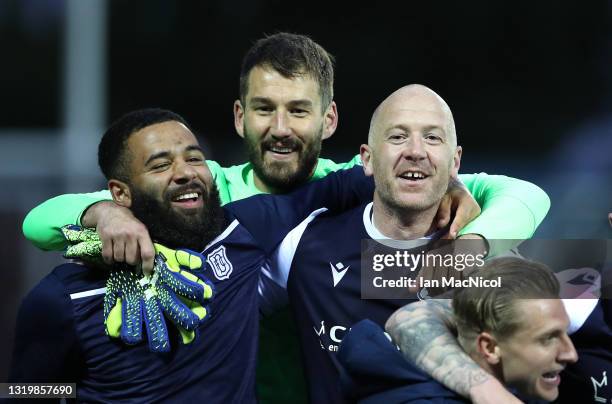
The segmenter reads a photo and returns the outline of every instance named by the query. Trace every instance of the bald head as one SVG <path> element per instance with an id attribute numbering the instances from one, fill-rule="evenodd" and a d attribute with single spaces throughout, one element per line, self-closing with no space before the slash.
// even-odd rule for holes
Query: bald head
<path id="1" fill-rule="evenodd" d="M 388 97 L 376 108 L 371 119 L 368 137 L 368 144 L 373 145 L 374 137 L 385 130 L 385 128 L 393 126 L 396 120 L 406 112 L 411 113 L 412 119 L 416 120 L 415 124 L 427 123 L 428 119 L 432 123 L 438 122 L 441 123 L 451 145 L 456 146 L 457 142 L 454 120 L 450 109 L 446 102 L 436 93 L 427 87 L 419 84 L 412 84 L 403 87 L 397 90 Z"/>

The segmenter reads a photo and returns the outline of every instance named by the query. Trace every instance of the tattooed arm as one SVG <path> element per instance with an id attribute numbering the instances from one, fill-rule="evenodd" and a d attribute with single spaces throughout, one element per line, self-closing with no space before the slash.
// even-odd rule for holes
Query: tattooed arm
<path id="1" fill-rule="evenodd" d="M 443 385 L 476 403 L 521 403 L 516 397 L 507 391 L 499 381 L 476 364 L 463 350 L 458 343 L 454 334 L 455 328 L 450 299 L 433 299 L 414 303 L 403 307 L 394 313 L 386 323 L 386 330 L 400 348 L 406 358 Z"/>

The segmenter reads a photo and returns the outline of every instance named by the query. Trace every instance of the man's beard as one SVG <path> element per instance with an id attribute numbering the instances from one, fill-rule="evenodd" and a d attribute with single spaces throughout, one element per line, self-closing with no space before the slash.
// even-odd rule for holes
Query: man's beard
<path id="1" fill-rule="evenodd" d="M 312 174 L 316 165 L 321 149 L 321 141 L 323 128 L 321 127 L 318 134 L 312 138 L 309 142 L 303 143 L 294 137 L 290 137 L 280 141 L 271 138 L 267 138 L 260 143 L 256 136 L 248 136 L 248 130 L 245 125 L 245 145 L 248 158 L 252 165 L 255 173 L 260 180 L 268 186 L 280 192 L 288 192 L 307 182 Z M 285 147 L 293 149 L 298 155 L 297 168 L 294 170 L 287 162 L 280 161 L 264 162 L 264 155 L 272 145 L 281 143 Z"/>
<path id="2" fill-rule="evenodd" d="M 214 182 L 208 192 L 202 188 L 203 207 L 200 212 L 190 215 L 183 214 L 173 209 L 168 195 L 164 194 L 164 201 L 160 202 L 142 190 L 132 188 L 132 205 L 131 209 L 135 217 L 145 224 L 153 241 L 171 248 L 187 248 L 199 252 L 203 250 L 206 245 L 220 234 L 225 224 L 225 214 L 220 204 L 219 193 Z M 175 190 L 177 193 L 181 189 L 193 189 L 193 184 L 186 184 Z"/>

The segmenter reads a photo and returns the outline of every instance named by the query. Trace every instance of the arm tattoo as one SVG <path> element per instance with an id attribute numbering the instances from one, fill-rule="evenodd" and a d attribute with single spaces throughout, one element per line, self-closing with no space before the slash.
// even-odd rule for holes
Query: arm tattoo
<path id="1" fill-rule="evenodd" d="M 399 346 L 405 357 L 422 370 L 450 389 L 465 397 L 469 398 L 471 388 L 488 380 L 492 377 L 473 361 L 462 349 L 453 333 L 454 323 L 450 299 L 433 299 L 408 305 L 395 312 L 389 320 L 386 327 L 387 331 Z"/>

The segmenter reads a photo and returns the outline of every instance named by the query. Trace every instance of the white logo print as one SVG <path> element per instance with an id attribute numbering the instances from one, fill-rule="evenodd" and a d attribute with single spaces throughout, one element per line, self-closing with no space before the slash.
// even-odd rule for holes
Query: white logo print
<path id="1" fill-rule="evenodd" d="M 350 267 L 350 264 L 348 267 L 344 268 L 344 264 L 340 262 L 339 262 L 334 266 L 330 261 L 330 266 L 332 271 L 333 279 L 333 286 L 336 287 L 336 286 L 344 276 L 347 271 Z"/>
<path id="2" fill-rule="evenodd" d="M 597 402 L 606 403 L 607 399 L 599 396 L 598 395 L 598 388 L 601 388 L 607 386 L 607 378 L 606 371 L 603 371 L 602 375 L 602 379 L 599 383 L 595 378 L 591 377 L 592 385 L 593 383 L 594 395 L 594 400 Z"/>
<path id="3" fill-rule="evenodd" d="M 215 276 L 218 280 L 228 279 L 233 270 L 233 265 L 229 260 L 226 254 L 226 250 L 224 246 L 220 246 L 208 254 L 206 261 L 212 269 Z"/>
<path id="4" fill-rule="evenodd" d="M 325 327 L 324 320 L 322 320 L 321 322 L 321 326 L 317 331 L 317 328 L 313 326 L 313 328 L 316 334 L 320 337 L 321 337 L 321 335 L 325 334 Z M 325 348 L 323 344 L 319 338 L 319 340 L 320 346 L 322 350 L 325 350 Z"/>
<path id="5" fill-rule="evenodd" d="M 318 336 L 322 336 L 320 335 L 325 334 L 325 327 L 324 320 L 322 320 L 321 322 L 321 326 L 317 331 L 316 327 L 313 326 L 313 328 L 315 332 Z"/>
<path id="6" fill-rule="evenodd" d="M 326 351 L 333 352 L 337 352 L 339 348 L 339 345 L 341 342 L 347 329 L 346 327 L 339 325 L 334 325 L 329 328 L 329 335 L 325 326 L 325 322 L 326 321 L 322 320 L 319 327 L 313 325 L 313 330 L 319 338 L 319 342 L 321 349 Z"/>

